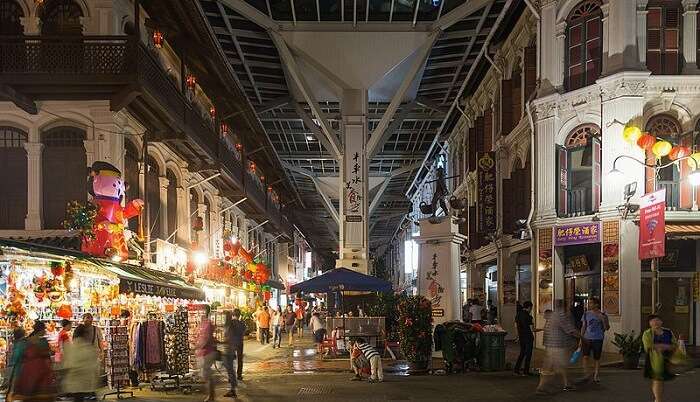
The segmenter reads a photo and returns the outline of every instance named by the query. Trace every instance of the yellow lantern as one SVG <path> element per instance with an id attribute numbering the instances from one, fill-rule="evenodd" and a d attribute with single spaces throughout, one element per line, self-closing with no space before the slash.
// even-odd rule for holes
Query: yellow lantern
<path id="1" fill-rule="evenodd" d="M 652 147 L 652 151 L 657 158 L 660 158 L 666 156 L 671 152 L 672 148 L 672 146 L 670 142 L 664 140 L 660 140 Z"/>
<path id="2" fill-rule="evenodd" d="M 689 158 L 687 160 L 688 165 L 692 168 L 690 169 L 696 169 L 696 167 L 700 167 L 700 152 L 696 152 L 692 154 L 691 154 Z"/>
<path id="3" fill-rule="evenodd" d="M 631 125 L 627 125 L 623 130 L 623 137 L 625 141 L 632 144 L 636 144 L 637 140 L 641 137 L 642 133 L 641 129 L 639 127 Z"/>

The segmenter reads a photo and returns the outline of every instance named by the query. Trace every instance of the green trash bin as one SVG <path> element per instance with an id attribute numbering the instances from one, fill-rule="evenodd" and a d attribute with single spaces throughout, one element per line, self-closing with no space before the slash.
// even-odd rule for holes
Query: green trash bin
<path id="1" fill-rule="evenodd" d="M 481 370 L 484 371 L 498 371 L 505 370 L 506 366 L 505 342 L 506 332 L 482 332 L 480 338 L 480 347 L 478 363 Z"/>

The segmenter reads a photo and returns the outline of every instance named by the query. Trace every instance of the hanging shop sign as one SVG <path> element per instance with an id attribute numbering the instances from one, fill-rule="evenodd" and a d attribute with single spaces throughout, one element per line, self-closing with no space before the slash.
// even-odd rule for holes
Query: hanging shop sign
<path id="1" fill-rule="evenodd" d="M 600 242 L 600 222 L 590 222 L 586 223 L 558 226 L 554 228 L 554 247 L 581 244 L 595 243 Z"/>
<path id="2" fill-rule="evenodd" d="M 477 204 L 478 218 L 478 232 L 483 233 L 494 233 L 496 230 L 497 196 L 496 189 L 496 173 L 495 152 L 483 152 L 477 154 L 477 164 L 478 194 Z"/>
<path id="3" fill-rule="evenodd" d="M 130 294 L 130 293 L 143 295 L 185 299 L 203 300 L 205 299 L 202 291 L 195 288 L 190 288 L 178 287 L 124 278 L 120 278 L 119 287 L 119 292 L 125 294 Z"/>
<path id="4" fill-rule="evenodd" d="M 655 192 L 646 194 L 640 198 L 639 255 L 640 260 L 665 256 L 665 225 L 666 193 L 664 188 Z"/>

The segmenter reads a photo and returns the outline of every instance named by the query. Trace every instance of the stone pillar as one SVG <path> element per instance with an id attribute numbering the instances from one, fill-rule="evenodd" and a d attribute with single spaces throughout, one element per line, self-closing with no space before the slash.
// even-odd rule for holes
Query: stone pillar
<path id="1" fill-rule="evenodd" d="M 697 8 L 698 0 L 684 0 L 683 5 L 684 10 L 682 26 L 683 30 L 682 34 L 683 50 L 683 56 L 685 63 L 683 70 L 683 74 L 697 74 L 699 70 L 697 64 L 697 45 L 696 41 L 697 37 Z"/>
<path id="2" fill-rule="evenodd" d="M 554 92 L 558 82 L 560 86 L 561 81 L 558 76 L 557 70 L 559 69 L 559 51 L 557 51 L 558 41 L 556 35 L 556 24 L 557 4 L 556 0 L 543 0 L 541 3 L 541 10 L 540 15 L 541 19 L 540 46 L 540 53 L 541 61 L 540 68 L 541 80 L 540 95 L 548 94 Z"/>
<path id="3" fill-rule="evenodd" d="M 98 141 L 96 140 L 85 140 L 83 141 L 86 153 L 86 158 L 87 166 L 91 166 L 95 161 L 99 160 Z"/>
<path id="4" fill-rule="evenodd" d="M 25 230 L 38 230 L 42 229 L 42 218 L 43 214 L 42 207 L 42 154 L 44 145 L 39 142 L 25 142 L 24 145 L 27 155 L 27 176 L 28 180 L 27 193 L 27 214 L 25 218 Z"/>
<path id="5" fill-rule="evenodd" d="M 340 229 L 340 251 L 339 258 L 336 262 L 336 267 L 345 267 L 363 273 L 368 273 L 368 201 L 369 197 L 368 184 L 368 162 L 366 157 L 367 129 L 367 90 L 344 90 L 341 104 L 344 145 L 341 164 L 340 199 L 339 223 Z"/>
<path id="6" fill-rule="evenodd" d="M 39 23 L 39 19 L 35 14 L 34 16 L 20 17 L 20 21 L 24 29 L 24 35 L 38 35 L 40 30 Z"/>
<path id="7" fill-rule="evenodd" d="M 159 178 L 159 194 L 160 206 L 159 221 L 161 237 L 164 240 L 168 238 L 174 229 L 168 227 L 168 191 L 169 181 L 164 175 Z"/>
<path id="8" fill-rule="evenodd" d="M 544 220 L 556 218 L 556 187 L 558 184 L 556 175 L 552 173 L 556 171 L 556 155 L 555 151 L 556 137 L 557 130 L 559 129 L 559 119 L 556 115 L 557 100 L 555 96 L 551 96 L 545 99 L 535 101 L 535 111 L 536 147 L 538 158 L 536 165 L 536 176 L 535 183 L 537 191 L 536 198 L 536 220 L 540 221 Z"/>
<path id="9" fill-rule="evenodd" d="M 191 228 L 190 219 L 190 214 L 194 211 L 190 211 L 190 203 L 187 191 L 184 187 L 177 187 L 176 191 L 177 197 L 177 204 L 179 207 L 177 211 L 177 233 L 174 241 L 180 245 L 186 245 L 191 242 L 190 237 Z M 169 229 L 171 232 L 176 230 L 175 228 Z"/>
<path id="10" fill-rule="evenodd" d="M 610 1 L 607 5 L 609 10 L 608 37 L 604 37 L 608 45 L 608 57 L 607 74 L 612 74 L 624 70 L 640 70 L 639 57 L 637 47 L 637 11 L 632 1 Z"/>
<path id="11" fill-rule="evenodd" d="M 554 75 L 552 83 L 559 92 L 563 92 L 565 75 L 566 75 L 565 56 L 566 48 L 565 50 L 566 42 L 566 22 L 557 24 L 556 29 L 555 47 L 553 53 L 555 58 L 554 63 Z"/>
<path id="12" fill-rule="evenodd" d="M 637 0 L 637 37 L 638 55 L 641 66 L 645 66 L 646 62 L 647 40 L 647 0 Z"/>
<path id="13" fill-rule="evenodd" d="M 467 237 L 459 233 L 458 225 L 449 218 L 442 218 L 432 224 L 430 219 L 424 219 L 420 221 L 421 233 L 416 239 L 420 246 L 419 258 L 420 262 L 417 281 L 418 289 L 418 294 L 423 295 L 432 302 L 434 325 L 448 321 L 461 319 L 460 274 L 460 245 Z"/>

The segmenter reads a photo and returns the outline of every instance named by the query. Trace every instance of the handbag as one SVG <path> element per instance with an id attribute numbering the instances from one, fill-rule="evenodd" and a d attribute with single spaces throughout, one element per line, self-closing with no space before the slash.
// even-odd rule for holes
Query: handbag
<path id="1" fill-rule="evenodd" d="M 573 352 L 569 360 L 569 363 L 573 365 L 574 364 L 579 360 L 582 354 L 581 348 L 579 347 Z"/>

